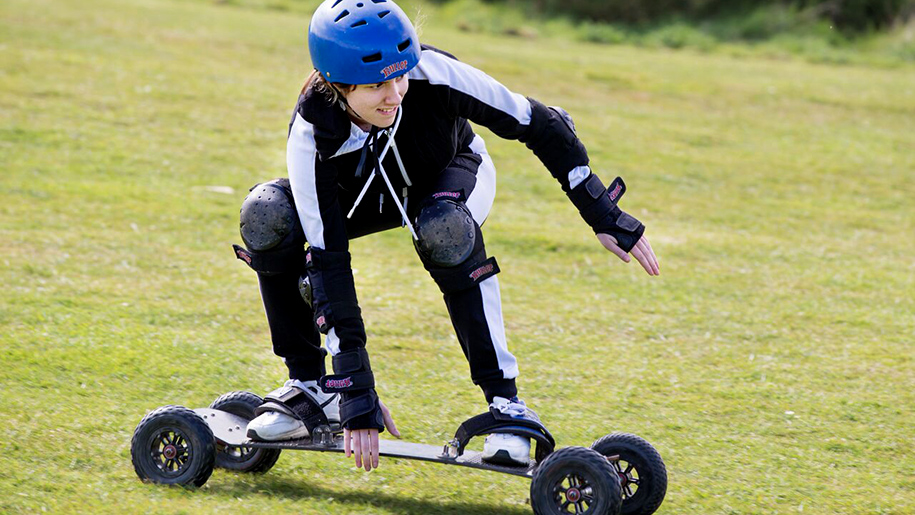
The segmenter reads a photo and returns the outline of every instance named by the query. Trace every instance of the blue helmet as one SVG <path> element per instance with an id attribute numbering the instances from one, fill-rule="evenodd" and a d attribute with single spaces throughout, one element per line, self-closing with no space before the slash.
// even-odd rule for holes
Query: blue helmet
<path id="1" fill-rule="evenodd" d="M 402 9 L 390 0 L 325 0 L 313 14 L 308 31 L 308 44 L 313 65 L 326 80 L 347 84 L 371 84 L 386 81 L 405 74 L 419 62 L 421 51 L 417 35 L 412 24 Z"/>

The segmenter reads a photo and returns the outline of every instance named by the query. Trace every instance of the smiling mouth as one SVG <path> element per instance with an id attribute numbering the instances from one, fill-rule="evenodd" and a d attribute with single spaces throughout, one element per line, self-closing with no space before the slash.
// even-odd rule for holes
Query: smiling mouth
<path id="1" fill-rule="evenodd" d="M 392 115 L 397 112 L 397 107 L 392 107 L 394 108 L 384 109 L 378 109 L 378 113 L 379 112 L 384 115 Z"/>

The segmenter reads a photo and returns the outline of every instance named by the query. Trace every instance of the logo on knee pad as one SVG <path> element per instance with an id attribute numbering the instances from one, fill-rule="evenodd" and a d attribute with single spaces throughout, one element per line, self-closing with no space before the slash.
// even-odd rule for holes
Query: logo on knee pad
<path id="1" fill-rule="evenodd" d="M 476 281 L 482 276 L 486 274 L 492 273 L 494 268 L 492 263 L 488 263 L 469 273 L 469 277 L 475 281 Z"/>
<path id="2" fill-rule="evenodd" d="M 233 245 L 237 258 L 244 261 L 250 266 L 252 263 L 252 257 L 249 252 L 236 245 Z"/>
<path id="3" fill-rule="evenodd" d="M 432 195 L 433 198 L 436 199 L 444 197 L 458 199 L 462 198 L 460 192 L 453 192 L 447 191 L 445 192 L 438 192 Z"/>

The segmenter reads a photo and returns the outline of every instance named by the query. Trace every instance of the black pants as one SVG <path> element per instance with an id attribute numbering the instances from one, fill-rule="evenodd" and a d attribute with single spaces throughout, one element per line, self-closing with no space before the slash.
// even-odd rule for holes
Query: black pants
<path id="1" fill-rule="evenodd" d="M 518 374 L 517 362 L 506 346 L 497 277 L 493 276 L 464 291 L 444 295 L 444 300 L 463 351 L 469 362 L 473 382 L 481 387 L 488 402 L 495 396 L 510 398 L 516 395 L 515 378 Z M 275 275 L 258 274 L 260 290 L 268 320 L 275 354 L 284 358 L 291 379 L 314 380 L 325 374 L 324 354 L 319 333 L 313 321 L 313 312 L 298 292 L 299 271 Z M 422 200 L 438 192 L 463 192 L 467 206 L 478 224 L 482 224 L 489 212 L 494 197 L 495 171 L 481 138 L 477 137 L 467 150 L 457 156 L 450 166 L 425 185 L 418 185 L 410 189 L 407 210 L 409 217 L 415 220 L 415 210 Z M 346 223 L 347 234 L 353 238 L 402 226 L 402 218 L 389 193 L 381 202 L 377 201 L 386 190 L 373 187 Z M 345 213 L 353 204 L 357 193 L 341 190 L 339 200 Z M 327 345 L 332 354 L 336 352 L 336 343 L 329 335 Z M 478 248 L 484 247 L 480 237 L 477 242 Z M 376 179 L 375 187 L 384 183 Z"/>

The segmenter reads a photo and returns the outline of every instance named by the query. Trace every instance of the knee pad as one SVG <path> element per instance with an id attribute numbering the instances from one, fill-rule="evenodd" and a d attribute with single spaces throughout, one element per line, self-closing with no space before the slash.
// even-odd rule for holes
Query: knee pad
<path id="1" fill-rule="evenodd" d="M 240 228 L 241 236 L 246 248 L 234 245 L 236 256 L 257 272 L 269 274 L 303 270 L 305 237 L 299 221 L 288 179 L 282 178 L 253 186 L 240 208 Z"/>
<path id="2" fill-rule="evenodd" d="M 470 212 L 464 203 L 447 198 L 439 198 L 426 201 L 420 208 L 415 221 L 415 228 L 419 238 L 415 243 L 418 253 L 430 264 L 437 267 L 453 267 L 465 262 L 473 254 L 479 229 Z"/>
<path id="3" fill-rule="evenodd" d="M 469 210 L 464 203 L 441 195 L 427 200 L 420 206 L 415 225 L 419 240 L 414 242 L 426 268 L 444 294 L 454 294 L 471 288 L 500 271 L 494 256 L 487 258 L 480 229 Z"/>

